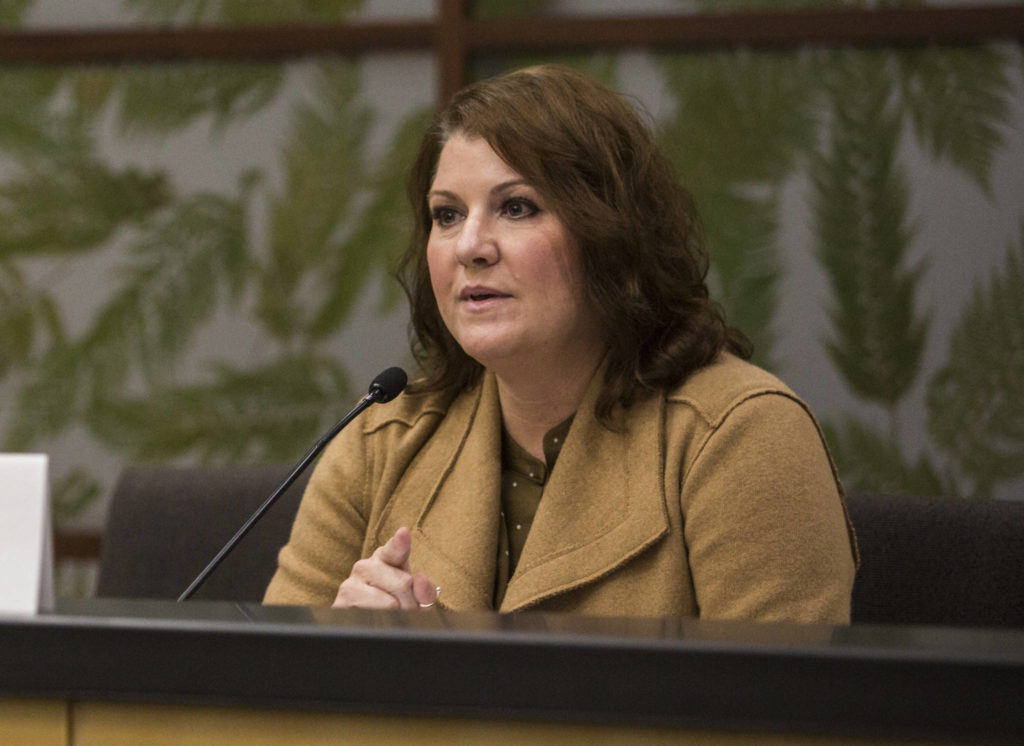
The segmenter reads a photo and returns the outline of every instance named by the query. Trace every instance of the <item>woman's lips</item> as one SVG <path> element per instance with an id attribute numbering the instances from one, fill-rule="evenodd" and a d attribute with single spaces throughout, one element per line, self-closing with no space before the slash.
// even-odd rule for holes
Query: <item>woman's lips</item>
<path id="1" fill-rule="evenodd" d="M 502 300 L 511 296 L 495 288 L 480 286 L 474 286 L 463 289 L 459 296 L 459 300 L 465 305 L 472 309 L 477 309 L 482 310 L 496 304 Z"/>
<path id="2" fill-rule="evenodd" d="M 494 288 L 478 286 L 464 288 L 460 294 L 459 299 L 465 301 L 477 301 L 495 298 L 509 297 L 508 294 Z"/>

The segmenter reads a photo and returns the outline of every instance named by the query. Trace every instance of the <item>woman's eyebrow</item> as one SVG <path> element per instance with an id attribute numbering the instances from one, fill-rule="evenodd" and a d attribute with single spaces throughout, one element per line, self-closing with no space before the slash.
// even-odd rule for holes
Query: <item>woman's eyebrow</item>
<path id="1" fill-rule="evenodd" d="M 428 201 L 434 198 L 442 198 L 450 200 L 454 200 L 458 199 L 454 193 L 447 190 L 432 190 L 428 192 L 427 197 Z"/>
<path id="2" fill-rule="evenodd" d="M 493 194 L 502 192 L 518 186 L 529 186 L 525 179 L 520 178 L 507 181 L 494 186 L 490 191 Z"/>
<path id="3" fill-rule="evenodd" d="M 525 179 L 519 178 L 500 183 L 494 186 L 489 191 L 491 195 L 501 193 L 518 186 L 530 186 Z M 460 198 L 454 192 L 444 189 L 432 190 L 428 192 L 427 197 L 428 201 L 434 198 L 442 198 L 452 200 L 457 200 Z"/>

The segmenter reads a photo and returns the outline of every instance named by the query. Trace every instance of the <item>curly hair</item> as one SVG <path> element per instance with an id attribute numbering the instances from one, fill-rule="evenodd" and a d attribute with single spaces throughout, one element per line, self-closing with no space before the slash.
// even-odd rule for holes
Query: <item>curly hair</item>
<path id="1" fill-rule="evenodd" d="M 410 301 L 412 347 L 426 377 L 415 384 L 418 390 L 462 391 L 477 382 L 484 368 L 463 351 L 442 321 L 431 286 L 425 251 L 432 224 L 427 199 L 443 146 L 454 133 L 483 138 L 497 154 L 545 198 L 577 243 L 588 302 L 596 315 L 606 348 L 603 388 L 597 401 L 597 416 L 608 426 L 615 406 L 629 407 L 644 392 L 674 387 L 725 349 L 749 359 L 753 347 L 743 333 L 727 325 L 720 307 L 710 300 L 705 281 L 709 260 L 692 196 L 682 187 L 633 103 L 584 74 L 560 65 L 542 65 L 509 73 L 464 87 L 435 117 L 409 173 L 407 192 L 414 214 L 414 234 L 398 268 L 398 277 Z"/>

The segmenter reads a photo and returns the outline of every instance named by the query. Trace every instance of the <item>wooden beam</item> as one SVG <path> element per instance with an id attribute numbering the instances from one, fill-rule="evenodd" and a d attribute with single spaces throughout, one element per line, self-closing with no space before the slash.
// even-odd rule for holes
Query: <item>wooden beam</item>
<path id="1" fill-rule="evenodd" d="M 606 17 L 526 17 L 492 20 L 467 19 L 464 0 L 440 0 L 437 20 L 410 23 L 390 22 L 298 26 L 52 31 L 0 31 L 0 63 L 63 64 L 158 60 L 172 61 L 195 60 L 273 59 L 315 54 L 355 54 L 380 51 L 435 50 L 438 58 L 440 87 L 444 98 L 466 82 L 466 64 L 469 54 L 508 51 L 643 47 L 702 48 L 743 46 L 762 47 L 796 46 L 804 44 L 863 45 L 978 42 L 1001 39 L 1024 39 L 1024 4 L 904 8 L 781 11 Z"/>
<path id="2" fill-rule="evenodd" d="M 102 545 L 102 533 L 94 531 L 78 531 L 56 530 L 54 534 L 54 551 L 55 561 L 59 562 L 67 560 L 95 561 L 100 559 Z"/>
<path id="3" fill-rule="evenodd" d="M 88 31 L 0 31 L 0 62 L 42 64 L 103 63 L 146 60 L 169 61 L 263 59 L 277 59 L 316 54 L 354 54 L 383 51 L 429 50 L 434 42 L 433 23 L 395 23 L 223 28 L 135 29 Z"/>
<path id="4" fill-rule="evenodd" d="M 812 44 L 841 45 L 891 45 L 940 42 L 951 43 L 1024 38 L 1024 4 L 1010 6 L 936 7 L 867 10 L 852 9 L 749 13 L 745 12 L 621 17 L 526 17 L 515 19 L 471 21 L 466 28 L 466 43 L 472 52 L 532 51 L 590 48 L 667 47 L 683 49 L 739 46 L 750 47 L 773 47 Z"/>
<path id="5" fill-rule="evenodd" d="M 452 95 L 466 84 L 467 76 L 467 42 L 465 30 L 467 22 L 465 0 L 438 0 L 438 10 L 435 41 L 435 51 L 438 68 L 439 102 L 442 106 L 450 99 Z"/>

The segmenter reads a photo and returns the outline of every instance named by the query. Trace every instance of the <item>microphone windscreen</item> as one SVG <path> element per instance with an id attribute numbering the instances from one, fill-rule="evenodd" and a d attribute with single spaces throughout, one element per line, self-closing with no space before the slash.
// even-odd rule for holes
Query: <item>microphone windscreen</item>
<path id="1" fill-rule="evenodd" d="M 380 403 L 388 402 L 400 394 L 407 384 L 407 374 L 401 367 L 389 367 L 376 376 L 369 388 L 369 393 Z"/>

